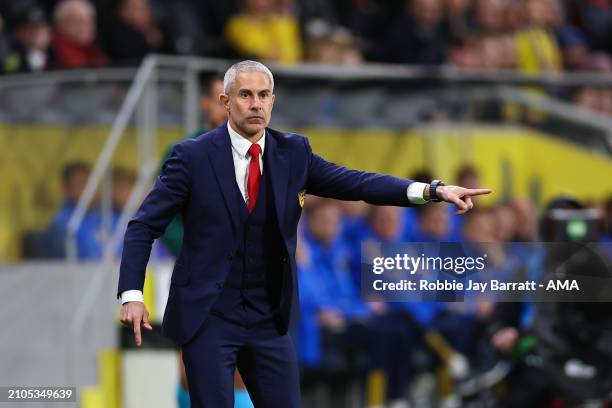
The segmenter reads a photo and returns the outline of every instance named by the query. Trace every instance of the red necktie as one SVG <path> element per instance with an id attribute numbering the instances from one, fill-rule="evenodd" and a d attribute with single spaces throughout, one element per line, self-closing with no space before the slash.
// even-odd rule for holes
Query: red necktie
<path id="1" fill-rule="evenodd" d="M 259 156 L 261 152 L 261 147 L 255 143 L 250 146 L 248 152 L 251 157 L 249 168 L 247 184 L 248 204 L 248 210 L 250 214 L 255 207 L 260 188 L 261 172 L 260 174 Z"/>

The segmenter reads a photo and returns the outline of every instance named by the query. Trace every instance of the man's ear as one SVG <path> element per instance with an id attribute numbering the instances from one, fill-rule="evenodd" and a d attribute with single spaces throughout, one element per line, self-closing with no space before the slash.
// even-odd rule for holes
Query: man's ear
<path id="1" fill-rule="evenodd" d="M 229 113 L 230 109 L 229 104 L 229 96 L 225 94 L 220 94 L 219 97 L 220 102 L 222 103 L 228 113 Z"/>

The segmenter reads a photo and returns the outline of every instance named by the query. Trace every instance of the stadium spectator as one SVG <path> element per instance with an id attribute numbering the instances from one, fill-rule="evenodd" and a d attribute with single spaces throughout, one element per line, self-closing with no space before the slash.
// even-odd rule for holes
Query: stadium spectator
<path id="1" fill-rule="evenodd" d="M 189 0 L 176 0 L 165 4 L 169 9 L 166 17 L 168 30 L 173 41 L 172 47 L 178 54 L 207 56 L 214 57 L 235 58 L 236 54 L 229 46 L 224 38 L 224 30 L 230 17 L 239 11 L 238 0 L 211 1 Z"/>
<path id="2" fill-rule="evenodd" d="M 430 205 L 426 206 L 420 207 L 417 214 L 418 226 L 414 234 L 413 240 L 416 242 L 442 242 L 447 241 L 450 237 L 452 224 L 451 223 L 450 214 L 447 208 L 439 205 Z"/>
<path id="3" fill-rule="evenodd" d="M 598 90 L 592 87 L 582 87 L 577 89 L 574 93 L 572 97 L 572 102 L 579 107 L 586 110 L 595 111 L 600 111 L 600 101 L 599 94 Z"/>
<path id="4" fill-rule="evenodd" d="M 119 166 L 112 169 L 111 210 L 108 226 L 105 222 L 102 210 L 96 203 L 85 213 L 82 223 L 76 235 L 77 259 L 87 261 L 100 259 L 103 254 L 105 241 L 115 229 L 129 197 L 135 181 L 135 173 Z M 28 255 L 35 258 L 46 257 L 57 258 L 66 256 L 65 247 L 68 223 L 74 212 L 85 187 L 91 171 L 86 163 L 79 161 L 67 163 L 63 170 L 62 177 L 63 200 L 58 212 L 44 232 L 38 233 L 35 240 L 26 241 Z M 117 254 L 120 255 L 122 247 L 120 243 L 117 249 Z M 38 247 L 40 242 L 44 244 L 42 248 L 33 248 L 33 244 Z"/>
<path id="5" fill-rule="evenodd" d="M 122 167 L 115 167 L 112 171 L 112 188 L 111 192 L 113 212 L 117 217 L 121 215 L 126 206 L 136 180 L 136 176 L 133 171 L 127 169 Z"/>
<path id="6" fill-rule="evenodd" d="M 511 202 L 511 206 L 515 214 L 516 222 L 516 234 L 513 241 L 522 242 L 535 242 L 537 235 L 537 211 L 533 203 L 528 199 L 515 199 Z"/>
<path id="7" fill-rule="evenodd" d="M 517 53 L 517 68 L 526 73 L 535 73 L 547 71 L 558 71 L 562 69 L 561 54 L 557 42 L 552 33 L 553 25 L 557 23 L 556 17 L 554 17 L 557 12 L 557 7 L 555 2 L 547 0 L 524 0 L 526 15 L 527 25 L 516 33 L 515 37 Z"/>
<path id="8" fill-rule="evenodd" d="M 589 59 L 590 53 L 589 46 L 586 39 L 582 33 L 574 27 L 566 26 L 561 29 L 557 34 L 557 37 L 562 54 L 563 66 L 565 70 L 573 71 L 588 70 L 589 68 Z"/>
<path id="9" fill-rule="evenodd" d="M 167 39 L 168 35 L 164 32 L 154 19 L 149 0 L 117 0 L 113 21 L 110 26 L 106 39 L 106 49 L 111 59 L 115 64 L 126 65 L 138 65 L 147 54 L 154 52 L 165 53 L 171 52 Z"/>
<path id="10" fill-rule="evenodd" d="M 54 11 L 55 29 L 52 45 L 56 56 L 54 67 L 62 69 L 71 68 L 99 67 L 107 65 L 108 61 L 107 57 L 100 47 L 96 35 L 96 12 L 92 4 L 85 0 L 63 0 L 56 7 Z"/>
<path id="11" fill-rule="evenodd" d="M 400 238 L 402 231 L 402 216 L 401 209 L 397 207 L 387 206 L 371 206 L 368 218 L 369 224 L 372 231 L 376 238 L 383 242 L 390 241 L 394 241 Z"/>
<path id="12" fill-rule="evenodd" d="M 84 190 L 91 171 L 89 165 L 80 161 L 67 163 L 62 172 L 62 187 L 63 197 L 61 205 L 57 213 L 49 225 L 45 234 L 48 246 L 46 255 L 50 257 L 64 257 L 68 223 L 76 208 L 78 201 Z M 99 234 L 101 227 L 100 211 L 92 210 L 85 213 L 81 226 L 76 235 L 76 241 L 77 259 L 82 260 L 98 259 L 101 255 L 101 244 L 99 240 Z"/>
<path id="13" fill-rule="evenodd" d="M 503 1 L 481 0 L 476 0 L 475 5 L 475 16 L 476 24 L 480 32 L 485 35 L 493 35 L 502 33 L 508 28 L 507 24 L 511 22 L 505 18 L 509 7 L 508 2 Z"/>
<path id="14" fill-rule="evenodd" d="M 454 207 L 450 207 L 446 209 L 448 213 L 448 219 L 450 223 L 449 230 L 447 233 L 445 240 L 453 242 L 463 240 L 462 232 L 462 225 L 465 219 L 465 217 L 455 214 L 456 211 Z M 477 188 L 481 185 L 479 172 L 475 166 L 470 164 L 463 164 L 457 169 L 455 178 L 457 182 L 466 183 L 471 186 L 470 188 Z"/>
<path id="15" fill-rule="evenodd" d="M 339 204 L 342 211 L 342 220 L 341 222 L 343 239 L 352 247 L 359 244 L 366 232 L 367 226 L 366 216 L 368 209 L 368 205 L 362 201 L 340 201 Z M 307 204 L 309 200 L 311 196 L 307 196 Z"/>
<path id="16" fill-rule="evenodd" d="M 481 188 L 481 182 L 480 173 L 475 165 L 471 164 L 463 164 L 457 169 L 455 179 L 459 182 L 466 183 L 471 186 L 473 186 L 469 188 Z"/>
<path id="17" fill-rule="evenodd" d="M 242 11 L 230 18 L 225 28 L 225 37 L 227 41 L 240 55 L 270 62 L 293 63 L 299 62 L 302 58 L 302 46 L 300 36 L 298 20 L 292 13 L 291 2 L 282 2 L 282 8 L 272 0 L 244 0 Z"/>
<path id="18" fill-rule="evenodd" d="M 404 231 L 404 209 L 388 206 L 366 206 L 367 215 L 365 218 L 355 219 L 344 232 L 344 237 L 350 237 L 344 241 L 348 244 L 351 251 L 351 272 L 354 284 L 359 287 L 361 283 L 361 247 L 363 242 L 373 241 L 374 242 L 398 242 L 402 239 Z"/>
<path id="19" fill-rule="evenodd" d="M 317 19 L 309 22 L 305 29 L 306 36 L 305 45 L 305 59 L 309 61 L 328 64 L 345 65 L 357 65 L 363 62 L 363 58 L 360 52 L 355 45 L 355 39 L 351 32 L 347 29 L 339 26 L 333 27 L 323 20 Z"/>
<path id="20" fill-rule="evenodd" d="M 467 217 L 463 224 L 462 231 L 464 237 L 467 242 L 486 243 L 497 242 L 496 222 L 494 213 L 490 211 L 480 210 L 473 216 Z"/>
<path id="21" fill-rule="evenodd" d="M 405 11 L 397 16 L 390 22 L 382 45 L 385 49 L 385 62 L 429 65 L 442 63 L 445 59 L 447 50 L 448 35 L 443 23 L 443 17 L 442 0 L 408 0 L 405 7 Z"/>
<path id="22" fill-rule="evenodd" d="M 493 210 L 496 220 L 495 224 L 496 226 L 496 241 L 503 242 L 509 242 L 515 237 L 516 233 L 516 217 L 514 212 L 509 205 L 500 205 Z"/>
<path id="23" fill-rule="evenodd" d="M 9 53 L 4 58 L 0 57 L 3 62 L 3 71 L 6 73 L 14 73 L 37 72 L 48 68 L 53 62 L 53 57 L 50 46 L 51 40 L 51 27 L 48 22 L 46 15 L 43 9 L 37 6 L 33 6 L 26 9 L 15 18 L 13 23 L 14 27 Z"/>
<path id="24" fill-rule="evenodd" d="M 466 183 L 472 187 L 468 188 L 480 188 L 480 179 L 479 174 L 477 170 L 474 166 L 470 165 L 464 165 L 459 168 L 456 178 L 458 182 Z"/>
<path id="25" fill-rule="evenodd" d="M 517 55 L 513 36 L 507 35 L 494 35 L 483 37 L 480 41 L 480 46 L 482 58 L 482 64 L 480 68 L 494 71 L 504 69 L 511 69 L 516 68 L 517 60 Z"/>
<path id="26" fill-rule="evenodd" d="M 472 33 L 475 29 L 474 25 L 475 25 L 474 17 L 472 11 L 473 0 L 445 0 L 444 8 L 445 12 L 446 24 L 448 25 L 449 37 L 452 40 L 463 38 Z"/>
<path id="27" fill-rule="evenodd" d="M 111 194 L 111 212 L 110 225 L 105 225 L 104 218 L 103 209 L 99 208 L 92 209 L 92 212 L 97 212 L 101 223 L 101 233 L 97 235 L 104 237 L 104 240 L 97 240 L 100 244 L 99 253 L 104 254 L 104 244 L 110 237 L 117 227 L 121 216 L 125 209 L 136 180 L 136 174 L 132 171 L 126 168 L 118 166 L 112 168 L 111 177 L 112 181 Z M 123 247 L 122 242 L 117 245 L 116 255 L 120 259 Z M 159 256 L 158 250 L 151 256 L 155 259 Z"/>
<path id="28" fill-rule="evenodd" d="M 485 59 L 482 50 L 482 44 L 479 36 L 468 36 L 457 40 L 449 45 L 448 58 L 446 62 L 449 66 L 465 70 L 480 69 L 485 66 Z"/>
<path id="29" fill-rule="evenodd" d="M 298 0 L 296 3 L 299 10 L 300 25 L 307 27 L 312 21 L 320 21 L 329 26 L 342 25 L 343 21 L 340 20 L 350 19 L 354 10 L 354 4 L 350 4 L 353 2 L 347 2 L 349 10 L 347 15 L 342 15 L 342 11 L 339 8 L 341 2 L 325 0 Z M 343 25 L 348 26 L 348 24 Z"/>
<path id="30" fill-rule="evenodd" d="M 573 15 L 573 23 L 577 24 L 587 36 L 589 43 L 594 49 L 603 50 L 608 52 L 612 52 L 612 44 L 609 42 L 612 34 L 612 5 L 609 1 L 593 0 L 574 0 L 568 2 L 569 6 L 569 10 Z"/>

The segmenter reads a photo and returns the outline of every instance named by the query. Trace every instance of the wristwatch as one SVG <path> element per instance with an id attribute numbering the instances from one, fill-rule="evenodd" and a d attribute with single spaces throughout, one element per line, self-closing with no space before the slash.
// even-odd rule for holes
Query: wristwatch
<path id="1" fill-rule="evenodd" d="M 441 202 L 442 200 L 437 194 L 436 190 L 438 186 L 445 186 L 445 185 L 442 181 L 438 180 L 434 180 L 430 183 L 429 188 L 429 195 L 430 201 L 435 202 Z"/>

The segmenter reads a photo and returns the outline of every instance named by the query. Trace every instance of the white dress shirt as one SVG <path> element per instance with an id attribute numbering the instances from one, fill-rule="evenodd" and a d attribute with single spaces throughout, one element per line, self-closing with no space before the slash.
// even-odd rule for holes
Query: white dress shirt
<path id="1" fill-rule="evenodd" d="M 227 126 L 231 142 L 233 160 L 237 184 L 244 199 L 248 204 L 248 195 L 246 185 L 247 185 L 249 164 L 251 159 L 248 151 L 252 143 L 232 129 L 228 120 Z M 423 197 L 423 190 L 427 184 L 418 182 L 412 182 L 407 189 L 407 194 L 409 201 L 413 204 L 422 204 L 427 202 Z M 124 303 L 132 301 L 143 301 L 143 293 L 139 290 L 128 290 L 121 293 L 121 302 Z M 261 174 L 263 174 L 263 155 L 265 144 L 266 134 L 257 142 L 261 148 L 260 159 L 259 161 Z"/>
<path id="2" fill-rule="evenodd" d="M 227 126 L 231 141 L 232 153 L 237 184 L 246 203 L 248 203 L 248 194 L 247 189 L 248 171 L 251 158 L 248 151 L 252 144 L 251 142 L 233 130 L 228 121 Z M 257 142 L 261 149 L 259 164 L 260 166 L 260 174 L 263 174 L 263 156 L 266 136 L 264 132 L 264 136 Z"/>

